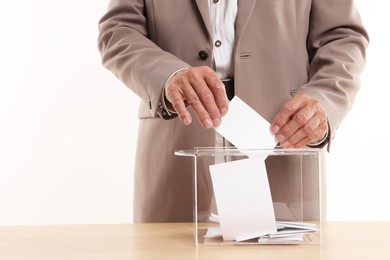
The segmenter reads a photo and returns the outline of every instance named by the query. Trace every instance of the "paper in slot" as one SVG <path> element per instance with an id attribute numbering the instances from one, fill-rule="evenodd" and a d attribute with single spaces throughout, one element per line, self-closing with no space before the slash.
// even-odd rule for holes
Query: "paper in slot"
<path id="1" fill-rule="evenodd" d="M 212 165 L 210 167 L 210 172 L 216 201 L 223 238 L 225 240 L 232 240 L 241 241 L 257 237 L 277 231 L 271 195 L 265 166 L 263 158 L 251 158 Z"/>

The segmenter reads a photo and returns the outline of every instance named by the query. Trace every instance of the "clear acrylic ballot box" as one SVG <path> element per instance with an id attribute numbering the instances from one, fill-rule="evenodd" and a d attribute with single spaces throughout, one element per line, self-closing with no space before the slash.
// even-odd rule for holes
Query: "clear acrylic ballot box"
<path id="1" fill-rule="evenodd" d="M 247 149 L 225 148 L 197 148 L 190 150 L 177 150 L 174 155 L 193 157 L 193 174 L 194 238 L 196 247 L 211 245 L 294 244 L 321 244 L 321 150 L 312 148 L 292 149 Z M 266 229 L 272 226 L 272 230 Z"/>

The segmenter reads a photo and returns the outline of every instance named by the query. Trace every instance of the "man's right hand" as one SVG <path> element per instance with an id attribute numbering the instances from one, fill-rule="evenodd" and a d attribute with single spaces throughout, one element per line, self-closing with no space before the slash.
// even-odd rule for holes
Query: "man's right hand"
<path id="1" fill-rule="evenodd" d="M 165 97 L 171 104 L 173 108 L 184 125 L 188 125 L 192 122 L 192 118 L 190 114 L 187 110 L 187 105 L 191 106 L 200 122 L 204 128 L 218 127 L 221 123 L 221 118 L 228 112 L 228 100 L 224 85 L 215 72 L 210 68 L 206 66 L 202 66 L 200 67 L 194 67 L 187 69 L 181 70 L 171 77 L 167 83 L 165 89 Z"/>

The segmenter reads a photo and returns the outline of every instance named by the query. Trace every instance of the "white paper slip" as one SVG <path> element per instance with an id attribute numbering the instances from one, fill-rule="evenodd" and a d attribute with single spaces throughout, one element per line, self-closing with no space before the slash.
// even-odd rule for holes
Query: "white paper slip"
<path id="1" fill-rule="evenodd" d="M 222 236 L 222 231 L 220 227 L 221 226 L 218 226 L 214 227 L 209 227 L 205 235 L 204 234 L 204 238 L 221 238 Z"/>
<path id="2" fill-rule="evenodd" d="M 270 123 L 266 120 L 237 96 L 236 96 L 229 102 L 229 111 L 222 119 L 221 125 L 214 129 L 228 140 L 236 147 L 239 149 L 261 148 L 266 149 L 273 149 L 276 145 L 275 137 L 270 130 Z"/>
<path id="3" fill-rule="evenodd" d="M 288 237 L 300 234 L 302 235 L 312 233 L 317 231 L 311 230 L 305 230 L 289 229 L 285 229 L 287 230 L 278 231 L 275 233 L 268 234 L 267 236 L 271 238 L 284 237 Z"/>
<path id="4" fill-rule="evenodd" d="M 224 240 L 232 240 L 241 241 L 259 237 L 263 235 L 273 233 L 277 231 L 275 218 L 271 195 L 264 160 L 263 158 L 251 158 L 213 165 L 210 166 L 210 171 L 218 212 L 218 216 Z"/>
<path id="5" fill-rule="evenodd" d="M 287 228 L 294 229 L 299 229 L 316 231 L 318 230 L 318 226 L 317 224 L 309 223 L 295 222 L 277 221 L 278 230 L 279 229 L 289 229 Z"/>
<path id="6" fill-rule="evenodd" d="M 318 227 L 316 224 L 297 222 L 289 222 L 277 221 L 277 232 L 271 233 L 265 236 L 265 237 L 272 238 L 286 238 L 286 239 L 298 236 L 301 236 L 318 231 Z"/>
<path id="7" fill-rule="evenodd" d="M 261 244 L 261 243 L 272 244 L 272 243 L 276 244 L 283 243 L 302 242 L 303 240 L 303 235 L 301 234 L 297 235 L 288 237 L 285 237 L 271 238 L 267 236 L 263 236 L 258 239 L 258 243 Z"/>
<path id="8" fill-rule="evenodd" d="M 219 216 L 215 214 L 211 213 L 208 219 L 213 222 L 219 223 L 220 221 L 219 220 Z"/>

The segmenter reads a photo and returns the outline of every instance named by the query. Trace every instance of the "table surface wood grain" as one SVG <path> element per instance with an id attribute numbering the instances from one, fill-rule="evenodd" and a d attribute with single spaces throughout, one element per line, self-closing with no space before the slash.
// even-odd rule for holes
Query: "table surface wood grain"
<path id="1" fill-rule="evenodd" d="M 278 245 L 210 246 L 195 248 L 193 240 L 193 228 L 192 223 L 131 224 L 97 225 L 32 226 L 22 226 L 0 227 L 0 259 L 10 260 L 17 259 L 27 259 L 31 260 L 40 259 L 145 259 L 235 259 L 333 259 L 353 260 L 364 259 L 390 259 L 390 222 L 324 222 L 322 228 L 323 241 L 322 246 L 312 245 Z"/>

